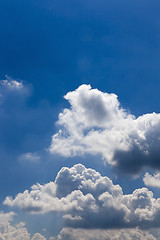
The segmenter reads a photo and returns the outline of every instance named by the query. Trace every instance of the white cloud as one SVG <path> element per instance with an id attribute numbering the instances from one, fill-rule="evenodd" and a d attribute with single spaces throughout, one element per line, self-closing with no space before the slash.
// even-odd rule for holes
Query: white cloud
<path id="1" fill-rule="evenodd" d="M 16 214 L 13 212 L 3 213 L 5 212 L 0 212 L 0 240 L 37 240 L 46 240 L 46 238 L 40 234 L 39 233 L 33 234 L 35 235 L 31 238 L 29 233 L 28 232 L 27 228 L 25 227 L 25 223 L 21 222 L 18 224 L 13 225 L 13 224 L 10 223 L 13 219 Z"/>
<path id="2" fill-rule="evenodd" d="M 8 223 L 6 222 L 11 221 L 16 214 L 13 212 L 3 213 L 5 212 L 0 212 L 0 224 L 3 223 Z"/>
<path id="3" fill-rule="evenodd" d="M 24 228 L 24 223 L 20 223 L 14 226 L 15 225 L 11 225 L 8 221 L 8 223 L 2 224 L 0 224 L 0 237 L 5 240 L 7 239 L 8 240 L 30 240 L 30 235 L 25 227 Z"/>
<path id="4" fill-rule="evenodd" d="M 13 79 L 10 77 L 6 75 L 5 76 L 6 78 L 2 80 L 0 80 L 0 101 L 1 105 L 6 106 L 11 106 L 7 104 L 10 103 L 11 103 L 12 107 L 14 106 L 18 106 L 22 105 L 27 98 L 28 97 L 30 96 L 32 89 L 31 85 L 29 84 L 27 84 L 22 81 L 17 80 Z"/>
<path id="5" fill-rule="evenodd" d="M 19 193 L 13 200 L 10 196 L 5 199 L 4 204 L 14 207 L 16 206 L 31 213 L 37 213 L 37 214 L 54 211 L 57 212 L 62 212 L 66 226 L 77 228 L 99 228 L 103 229 L 116 228 L 128 228 L 138 226 L 142 228 L 150 228 L 154 226 L 159 227 L 160 225 L 159 221 L 160 213 L 160 198 L 156 199 L 153 197 L 153 193 L 146 188 L 137 189 L 131 194 L 124 195 L 120 185 L 114 185 L 108 177 L 102 177 L 99 173 L 92 169 L 86 169 L 82 164 L 78 164 L 71 168 L 64 167 L 60 170 L 54 182 L 43 185 L 37 184 L 32 187 L 30 192 L 27 190 L 22 193 Z"/>
<path id="6" fill-rule="evenodd" d="M 0 83 L 1 84 L 6 87 L 13 90 L 14 89 L 19 90 L 23 88 L 23 83 L 19 81 L 13 79 L 7 75 L 5 75 L 6 79 L 5 80 L 1 80 Z"/>
<path id="7" fill-rule="evenodd" d="M 34 236 L 32 237 L 30 237 L 30 234 L 25 226 L 25 224 L 21 222 L 21 223 L 15 225 L 11 225 L 8 221 L 8 223 L 1 223 L 0 226 L 0 240 L 2 239 L 3 240 L 46 240 L 46 238 L 39 233 L 34 234 Z"/>
<path id="8" fill-rule="evenodd" d="M 36 233 L 31 240 L 46 240 L 46 238 L 39 233 Z"/>
<path id="9" fill-rule="evenodd" d="M 67 228 L 63 228 L 58 237 L 58 240 L 101 240 L 144 240 L 156 240 L 156 238 L 151 234 L 147 231 L 143 231 L 138 229 L 139 228 L 133 229 L 128 229 L 110 230 L 89 230 L 79 229 Z"/>
<path id="10" fill-rule="evenodd" d="M 20 163 L 21 161 L 30 162 L 38 162 L 40 160 L 40 156 L 36 153 L 32 153 L 28 152 L 29 153 L 25 153 L 21 155 L 20 155 L 19 159 Z"/>
<path id="11" fill-rule="evenodd" d="M 59 132 L 53 135 L 50 147 L 50 152 L 61 154 L 62 156 L 69 157 L 88 153 L 94 155 L 100 154 L 104 160 L 122 170 L 133 172 L 139 171 L 143 166 L 160 167 L 159 160 L 158 162 L 160 152 L 159 148 L 160 138 L 160 114 L 153 113 L 149 114 L 145 114 L 137 118 L 134 116 L 126 112 L 126 110 L 121 107 L 116 95 L 112 94 L 104 93 L 96 89 L 91 89 L 91 85 L 81 85 L 79 88 L 72 92 L 67 93 L 64 98 L 69 101 L 71 107 L 65 109 L 59 114 L 59 118 L 57 123 L 60 127 Z"/>
<path id="12" fill-rule="evenodd" d="M 157 174 L 152 175 L 147 172 L 144 177 L 143 180 L 146 186 L 155 187 L 160 188 L 160 172 L 156 173 Z"/>

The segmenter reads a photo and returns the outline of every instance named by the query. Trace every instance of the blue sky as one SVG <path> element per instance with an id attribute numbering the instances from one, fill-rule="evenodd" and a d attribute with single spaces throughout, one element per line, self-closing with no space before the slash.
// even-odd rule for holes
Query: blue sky
<path id="1" fill-rule="evenodd" d="M 160 132 L 159 97 L 160 85 L 159 81 L 160 77 L 159 63 L 160 59 L 160 32 L 159 1 L 117 1 L 90 0 L 86 1 L 23 0 L 7 1 L 0 1 L 0 28 L 1 32 L 0 45 L 0 144 L 0 159 L 1 163 L 0 174 L 1 205 L 0 224 L 9 225 L 20 239 L 75 240 L 85 239 L 91 240 L 96 236 L 96 240 L 110 239 L 114 236 L 116 240 L 121 239 L 125 236 L 138 239 L 160 239 L 160 234 L 158 220 L 159 213 L 160 163 L 159 154 Z M 13 239 L 12 233 L 6 231 L 6 236 L 1 232 L 0 239 Z M 116 209 L 117 201 L 121 202 L 121 207 Z M 108 199 L 112 199 L 113 207 Z M 133 205 L 133 199 L 138 200 Z M 104 213 L 110 217 L 105 218 Z"/>

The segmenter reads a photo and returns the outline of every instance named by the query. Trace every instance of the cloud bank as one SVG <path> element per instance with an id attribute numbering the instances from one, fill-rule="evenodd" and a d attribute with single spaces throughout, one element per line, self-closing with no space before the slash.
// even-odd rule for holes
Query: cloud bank
<path id="1" fill-rule="evenodd" d="M 121 107 L 116 95 L 102 92 L 97 89 L 92 89 L 90 85 L 82 85 L 74 91 L 68 93 L 63 97 L 70 102 L 70 108 L 66 108 L 59 114 L 59 118 L 57 123 L 59 127 L 59 131 L 52 136 L 52 141 L 50 147 L 50 152 L 59 154 L 65 157 L 69 157 L 88 153 L 94 155 L 101 155 L 105 162 L 110 164 L 120 170 L 131 173 L 136 173 L 142 169 L 143 167 L 160 168 L 160 150 L 159 146 L 160 142 L 160 114 L 153 113 L 141 115 L 137 118 L 133 115 L 129 114 L 125 109 Z"/>
<path id="2" fill-rule="evenodd" d="M 63 228 L 58 237 L 58 240 L 86 240 L 84 239 L 91 240 L 133 240 L 131 239 L 138 240 L 156 240 L 156 238 L 151 234 L 149 232 L 140 230 L 136 228 L 136 229 L 110 230 L 89 230 L 79 229 L 67 228 Z"/>
<path id="3" fill-rule="evenodd" d="M 112 181 L 108 177 L 104 177 L 94 170 L 89 168 L 87 170 L 82 164 L 77 164 L 71 168 L 63 167 L 59 172 L 54 182 L 51 182 L 44 185 L 37 184 L 32 186 L 30 191 L 27 190 L 22 193 L 19 193 L 15 198 L 7 197 L 3 203 L 12 207 L 18 207 L 28 212 L 33 213 L 40 214 L 48 212 L 61 212 L 63 215 L 65 226 L 75 228 L 80 228 L 93 229 L 97 228 L 101 229 L 124 228 L 131 228 L 138 227 L 142 228 L 160 227 L 159 217 L 160 219 L 160 198 L 156 199 L 153 197 L 153 193 L 146 188 L 137 189 L 131 194 L 125 195 L 119 185 L 114 185 Z"/>

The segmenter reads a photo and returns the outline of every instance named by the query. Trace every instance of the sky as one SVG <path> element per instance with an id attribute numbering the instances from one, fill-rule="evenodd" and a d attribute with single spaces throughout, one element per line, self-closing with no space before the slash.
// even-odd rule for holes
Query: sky
<path id="1" fill-rule="evenodd" d="M 160 89 L 160 71 L 159 67 L 160 59 L 160 2 L 147 0 L 111 0 L 67 0 L 22 0 L 1 0 L 0 6 L 0 133 L 0 240 L 126 240 L 132 239 L 141 240 L 153 240 L 160 239 L 160 109 L 159 95 Z"/>

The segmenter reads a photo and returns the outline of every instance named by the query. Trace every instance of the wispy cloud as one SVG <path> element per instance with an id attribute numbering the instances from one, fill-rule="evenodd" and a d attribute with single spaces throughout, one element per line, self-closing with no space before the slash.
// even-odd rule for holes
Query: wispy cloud
<path id="1" fill-rule="evenodd" d="M 29 153 L 25 153 L 19 156 L 19 161 L 22 162 L 39 162 L 40 158 L 40 157 L 37 153 L 33 153 L 27 152 Z"/>
<path id="2" fill-rule="evenodd" d="M 5 75 L 6 79 L 4 80 L 0 80 L 0 84 L 2 84 L 2 85 L 11 89 L 14 89 L 19 90 L 23 88 L 23 84 L 22 81 L 18 81 L 13 79 L 7 75 Z"/>

